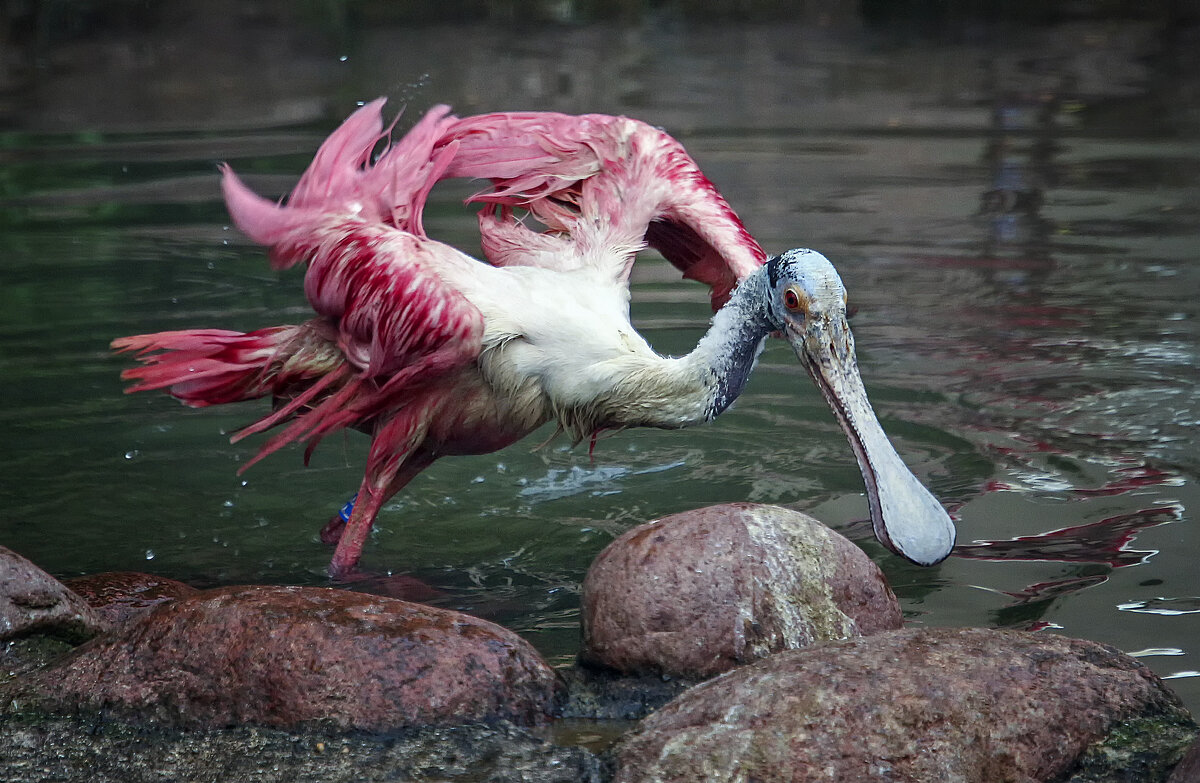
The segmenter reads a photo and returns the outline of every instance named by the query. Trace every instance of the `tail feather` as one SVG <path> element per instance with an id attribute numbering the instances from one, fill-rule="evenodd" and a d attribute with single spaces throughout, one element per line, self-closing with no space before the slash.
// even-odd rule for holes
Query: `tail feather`
<path id="1" fill-rule="evenodd" d="M 172 331 L 118 338 L 112 341 L 111 346 L 117 352 L 134 351 L 142 366 L 126 369 L 120 377 L 137 382 L 126 389 L 127 393 L 166 388 L 172 396 L 193 407 L 202 407 L 261 397 L 271 392 L 268 372 L 279 345 L 291 335 L 296 327 L 274 327 L 247 333 L 214 329 Z"/>
<path id="2" fill-rule="evenodd" d="M 339 403 L 353 396 L 361 383 L 361 378 L 356 378 L 350 366 L 344 364 L 336 370 L 322 377 L 306 390 L 271 414 L 235 433 L 230 442 L 236 442 L 250 435 L 265 431 L 290 420 L 289 424 L 265 443 L 256 454 L 239 468 L 239 474 L 285 446 L 301 440 L 307 440 L 303 463 L 307 465 L 313 451 L 327 432 L 357 424 L 352 415 L 348 416 Z M 331 388 L 337 390 L 321 399 Z"/>
<path id="3" fill-rule="evenodd" d="M 115 339 L 110 346 L 118 352 L 133 351 L 141 365 L 124 371 L 121 378 L 137 382 L 125 392 L 164 389 L 188 406 L 203 407 L 269 396 L 276 396 L 277 409 L 232 434 L 232 442 L 282 426 L 240 469 L 239 473 L 287 445 L 306 441 L 305 463 L 323 437 L 338 430 L 365 426 L 383 412 L 407 408 L 411 419 L 419 406 L 408 405 L 407 384 L 425 374 L 435 374 L 437 357 L 416 363 L 382 384 L 364 376 L 346 361 L 317 321 L 302 325 L 275 327 L 248 333 L 211 329 L 161 332 Z"/>

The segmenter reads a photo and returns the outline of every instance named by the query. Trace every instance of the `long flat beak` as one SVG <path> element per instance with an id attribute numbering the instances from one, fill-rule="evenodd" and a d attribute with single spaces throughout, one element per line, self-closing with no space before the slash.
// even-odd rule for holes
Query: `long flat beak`
<path id="1" fill-rule="evenodd" d="M 908 469 L 895 450 L 875 416 L 857 369 L 853 338 L 845 320 L 842 316 L 826 317 L 809 318 L 803 330 L 788 324 L 784 331 L 796 354 L 821 391 L 845 433 L 855 454 L 866 485 L 874 531 L 879 541 L 892 551 L 919 565 L 934 565 L 950 555 L 955 539 L 955 528 L 946 510 Z"/>

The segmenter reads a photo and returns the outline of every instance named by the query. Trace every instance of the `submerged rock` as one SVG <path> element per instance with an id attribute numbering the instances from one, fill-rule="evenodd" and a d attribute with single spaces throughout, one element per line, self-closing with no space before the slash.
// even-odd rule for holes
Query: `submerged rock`
<path id="1" fill-rule="evenodd" d="M 878 567 L 856 545 L 807 515 L 774 506 L 739 503 L 714 506 L 670 516 L 629 530 L 606 548 L 593 563 L 583 585 L 582 614 L 584 640 L 581 658 L 587 664 L 632 673 L 657 672 L 685 678 L 705 678 L 779 651 L 901 627 L 901 608 Z"/>
<path id="2" fill-rule="evenodd" d="M 1131 755 L 1119 756 L 1109 774 L 1094 768 L 1078 781 L 1162 780 L 1198 730 L 1177 699 L 1147 667 L 1107 646 L 1063 637 L 978 629 L 910 629 L 780 653 L 694 687 L 646 719 L 617 749 L 617 783 L 754 780 L 760 783 L 867 780 L 979 783 L 1069 780 L 1083 757 L 1103 758 L 1103 741 L 1124 743 L 1131 726 L 1155 736 L 1159 747 L 1141 757 L 1133 778 L 1124 777 Z"/>
<path id="3" fill-rule="evenodd" d="M 500 626 L 459 613 L 370 595 L 313 587 L 237 587 L 207 591 L 162 605 L 144 617 L 82 647 L 56 665 L 23 679 L 7 696 L 11 711 L 92 711 L 186 727 L 215 727 L 245 723 L 288 728 L 312 724 L 377 731 L 407 727 L 507 720 L 527 726 L 545 721 L 552 708 L 559 680 L 529 644 Z"/>
<path id="4" fill-rule="evenodd" d="M 37 633 L 76 643 L 85 640 L 109 628 L 110 624 L 101 617 L 79 596 L 25 558 L 0 545 L 0 642 Z"/>
<path id="5" fill-rule="evenodd" d="M 198 589 L 175 579 L 137 572 L 106 572 L 67 579 L 64 583 L 74 592 L 84 598 L 97 613 L 110 623 L 119 625 L 145 613 L 162 603 L 198 593 Z"/>

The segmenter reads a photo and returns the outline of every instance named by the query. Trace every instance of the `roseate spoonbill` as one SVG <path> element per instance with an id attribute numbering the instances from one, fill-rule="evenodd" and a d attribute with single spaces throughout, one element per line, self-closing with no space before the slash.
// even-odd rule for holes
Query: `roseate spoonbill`
<path id="1" fill-rule="evenodd" d="M 373 161 L 372 152 L 385 137 L 380 99 L 359 109 L 325 141 L 284 206 L 256 197 L 225 165 L 222 186 L 233 221 L 252 240 L 269 247 L 275 269 L 306 263 L 305 292 L 318 317 L 299 325 L 271 327 L 246 334 L 209 328 L 117 338 L 114 349 L 135 351 L 143 365 L 123 372 L 133 391 L 163 388 L 188 405 L 203 406 L 271 395 L 275 410 L 233 436 L 235 440 L 283 425 L 244 468 L 291 442 L 307 440 L 306 459 L 322 436 L 350 426 L 373 436 L 364 478 L 329 568 L 336 578 L 353 571 L 380 506 L 440 456 L 487 453 L 509 445 L 551 420 L 578 442 L 605 430 L 637 426 L 680 428 L 714 419 L 741 393 L 769 333 L 786 337 L 843 427 L 865 478 L 875 532 L 884 545 L 918 564 L 934 564 L 950 554 L 955 530 L 947 513 L 904 465 L 876 420 L 858 373 L 842 283 L 830 262 L 813 250 L 795 249 L 769 259 L 677 140 L 657 129 L 622 116 L 501 113 L 457 119 L 438 106 Z M 656 248 L 688 277 L 709 285 L 716 314 L 694 351 L 679 358 L 660 357 L 629 323 L 629 272 L 639 249 Z M 427 236 L 420 220 L 426 196 L 439 179 L 470 176 L 491 184 L 475 197 L 486 264 Z"/>

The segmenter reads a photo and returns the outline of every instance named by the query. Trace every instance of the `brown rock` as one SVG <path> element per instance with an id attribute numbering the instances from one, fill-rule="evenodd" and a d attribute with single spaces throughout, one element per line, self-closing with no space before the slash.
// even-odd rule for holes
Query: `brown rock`
<path id="1" fill-rule="evenodd" d="M 118 625 L 143 614 L 162 603 L 182 597 L 197 594 L 198 589 L 174 579 L 136 572 L 107 572 L 72 578 L 64 581 L 67 587 L 80 596 L 108 622 Z"/>
<path id="2" fill-rule="evenodd" d="M 1200 783 L 1200 740 L 1196 740 L 1187 750 L 1182 759 L 1174 769 L 1168 783 Z"/>
<path id="3" fill-rule="evenodd" d="M 207 591 L 167 603 L 121 629 L 77 650 L 60 664 L 30 677 L 15 696 L 18 704 L 51 711 L 98 710 L 185 727 L 212 727 L 248 723 L 288 728 L 314 723 L 377 731 L 420 725 L 444 725 L 504 719 L 527 726 L 544 720 L 551 708 L 558 679 L 528 643 L 497 625 L 459 613 L 366 594 L 311 587 L 236 587 Z"/>
<path id="4" fill-rule="evenodd" d="M 706 678 L 777 651 L 901 627 L 901 608 L 877 566 L 857 546 L 807 515 L 777 507 L 742 503 L 708 507 L 671 516 L 628 530 L 601 553 L 590 568 L 582 589 L 583 662 L 631 673 L 657 672 L 687 678 Z"/>
<path id="5" fill-rule="evenodd" d="M 1122 722 L 1159 719 L 1174 732 L 1174 745 L 1185 746 L 1197 729 L 1176 698 L 1147 667 L 1105 645 L 1054 636 L 975 629 L 909 629 L 780 653 L 695 687 L 647 718 L 618 748 L 616 783 L 716 780 L 751 780 L 767 782 L 887 780 L 896 782 L 1025 783 L 1062 780 L 1083 753 Z"/>
<path id="6" fill-rule="evenodd" d="M 80 642 L 107 629 L 108 625 L 84 600 L 22 556 L 0 545 L 0 641 L 36 633 L 57 637 L 73 642 Z"/>

